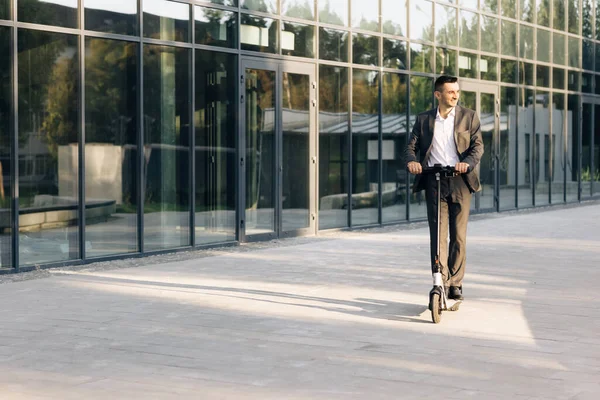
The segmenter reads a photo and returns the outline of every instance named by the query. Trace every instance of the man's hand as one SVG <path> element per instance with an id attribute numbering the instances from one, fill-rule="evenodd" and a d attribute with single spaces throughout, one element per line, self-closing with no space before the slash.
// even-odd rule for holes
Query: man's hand
<path id="1" fill-rule="evenodd" d="M 468 172 L 469 165 L 468 163 L 460 162 L 455 165 L 455 170 L 459 173 L 463 174 Z"/>
<path id="2" fill-rule="evenodd" d="M 413 161 L 412 161 L 407 164 L 408 171 L 410 172 L 410 173 L 415 175 L 423 173 L 422 172 L 422 167 L 420 163 Z"/>

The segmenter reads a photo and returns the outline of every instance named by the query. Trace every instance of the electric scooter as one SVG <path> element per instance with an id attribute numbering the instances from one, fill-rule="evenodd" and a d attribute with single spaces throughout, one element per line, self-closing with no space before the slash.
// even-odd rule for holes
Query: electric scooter
<path id="1" fill-rule="evenodd" d="M 440 323 L 442 311 L 458 311 L 461 301 L 457 301 L 450 306 L 444 284 L 439 262 L 440 252 L 440 219 L 439 217 L 441 209 L 441 185 L 440 181 L 441 177 L 454 177 L 458 174 L 453 166 L 443 166 L 440 164 L 436 164 L 432 167 L 424 167 L 422 174 L 434 174 L 437 185 L 437 229 L 436 254 L 434 262 L 433 275 L 433 287 L 429 294 L 429 308 L 431 312 L 433 323 Z"/>

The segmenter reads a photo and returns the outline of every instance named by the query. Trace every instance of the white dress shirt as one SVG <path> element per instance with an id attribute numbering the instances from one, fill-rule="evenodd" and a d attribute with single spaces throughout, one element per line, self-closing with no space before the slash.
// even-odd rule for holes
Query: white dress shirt
<path id="1" fill-rule="evenodd" d="M 455 108 L 452 109 L 447 118 L 442 118 L 438 107 L 434 127 L 434 136 L 432 142 L 432 148 L 428 164 L 429 168 L 435 164 L 448 165 L 455 166 L 459 161 L 454 136 Z"/>

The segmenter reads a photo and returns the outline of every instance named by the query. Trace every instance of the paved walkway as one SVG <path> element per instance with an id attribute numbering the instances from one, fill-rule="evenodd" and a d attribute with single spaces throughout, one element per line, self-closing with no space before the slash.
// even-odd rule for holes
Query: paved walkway
<path id="1" fill-rule="evenodd" d="M 493 215 L 473 218 L 469 227 L 469 262 L 465 288 L 466 300 L 458 312 L 443 314 L 441 324 L 432 324 L 426 307 L 431 278 L 427 265 L 428 239 L 424 224 L 331 234 L 223 249 L 115 262 L 34 274 L 26 281 L 1 276 L 0 301 L 0 399 L 302 399 L 573 399 L 597 399 L 600 395 L 600 302 L 596 286 L 600 281 L 600 205 L 596 204 L 538 212 Z"/>

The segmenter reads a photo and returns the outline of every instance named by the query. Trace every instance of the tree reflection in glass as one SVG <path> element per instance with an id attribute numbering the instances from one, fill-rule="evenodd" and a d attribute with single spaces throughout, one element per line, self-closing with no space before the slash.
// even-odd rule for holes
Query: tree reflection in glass
<path id="1" fill-rule="evenodd" d="M 318 5 L 319 20 L 321 23 L 338 25 L 343 26 L 348 26 L 349 20 L 348 0 L 319 0 Z"/>
<path id="2" fill-rule="evenodd" d="M 407 102 L 408 80 L 406 75 L 390 73 L 384 73 L 382 77 L 382 94 L 383 98 L 382 125 L 382 223 L 406 219 L 406 206 L 408 177 L 403 159 L 404 149 L 406 145 L 409 128 L 407 118 Z"/>
<path id="3" fill-rule="evenodd" d="M 435 22 L 435 36 L 437 44 L 455 46 L 457 45 L 457 38 L 458 34 L 456 21 L 457 17 L 457 9 L 453 7 L 446 7 L 438 4 L 436 5 Z"/>
<path id="4" fill-rule="evenodd" d="M 96 0 L 84 0 L 85 14 L 85 29 L 118 34 L 131 35 L 138 35 L 138 15 L 137 0 L 120 0 L 116 1 Z"/>
<path id="5" fill-rule="evenodd" d="M 379 11 L 378 2 L 369 2 L 362 0 L 351 0 L 352 27 L 376 32 L 379 31 Z"/>
<path id="6" fill-rule="evenodd" d="M 190 159 L 190 92 L 189 88 L 190 76 L 190 49 L 148 45 L 144 49 L 144 140 L 144 251 L 167 249 L 182 247 L 190 244 Z"/>
<path id="7" fill-rule="evenodd" d="M 78 234 L 79 212 L 78 170 L 79 141 L 79 88 L 78 84 L 79 64 L 78 41 L 76 36 L 29 30 L 18 30 L 18 83 L 19 113 L 18 117 L 19 173 L 19 215 L 20 265 L 54 262 L 80 258 Z"/>
<path id="8" fill-rule="evenodd" d="M 314 0 L 282 0 L 281 5 L 282 9 L 281 14 L 285 16 L 303 19 L 310 20 L 314 20 Z"/>
<path id="9" fill-rule="evenodd" d="M 431 2 L 422 0 L 418 1 L 410 1 L 410 17 L 412 21 L 419 21 L 419 23 L 410 24 L 410 39 L 419 39 L 427 41 L 433 41 L 434 36 L 433 27 L 433 10 Z"/>
<path id="10" fill-rule="evenodd" d="M 10 166 L 11 162 L 11 144 L 10 119 L 12 104 L 12 93 L 11 70 L 10 66 L 11 60 L 10 54 L 11 34 L 11 28 L 2 26 L 0 28 L 0 210 L 2 226 L 0 226 L 0 269 L 9 268 L 12 266 L 12 252 L 10 226 L 12 219 L 11 203 L 12 199 L 10 174 L 11 170 Z"/>
<path id="11" fill-rule="evenodd" d="M 240 4 L 243 9 L 249 9 L 247 10 L 257 11 L 274 14 L 277 14 L 278 10 L 278 0 L 241 0 Z"/>
<path id="12" fill-rule="evenodd" d="M 195 9 L 195 40 L 196 44 L 213 45 L 233 48 L 237 48 L 237 13 L 222 10 L 196 6 Z"/>
<path id="13" fill-rule="evenodd" d="M 352 106 L 352 151 L 353 155 L 352 174 L 352 226 L 378 223 L 379 165 L 379 149 L 378 144 L 379 132 L 379 72 L 353 69 Z"/>
<path id="14" fill-rule="evenodd" d="M 89 211 L 86 220 L 86 253 L 88 257 L 95 257 L 134 252 L 138 251 L 137 213 L 138 197 L 138 154 L 137 69 L 138 47 L 137 43 L 95 38 L 87 38 L 85 44 L 86 51 L 85 56 L 86 144 L 85 148 L 86 170 L 86 204 L 97 206 L 93 213 Z"/>
<path id="15" fill-rule="evenodd" d="M 78 28 L 78 0 L 18 0 L 17 5 L 18 21 L 25 22 L 49 25 L 63 27 L 74 28 Z"/>
<path id="16" fill-rule="evenodd" d="M 406 0 L 382 0 L 381 3 L 382 11 L 381 9 L 382 21 L 381 19 L 383 33 L 401 36 L 407 36 L 408 33 L 407 28 L 407 9 Z"/>
<path id="17" fill-rule="evenodd" d="M 339 228 L 348 226 L 348 179 L 349 175 L 348 162 L 349 158 L 348 149 L 349 140 L 348 133 L 349 109 L 348 94 L 348 69 L 343 67 L 320 65 L 319 70 L 319 197 L 319 229 Z"/>

